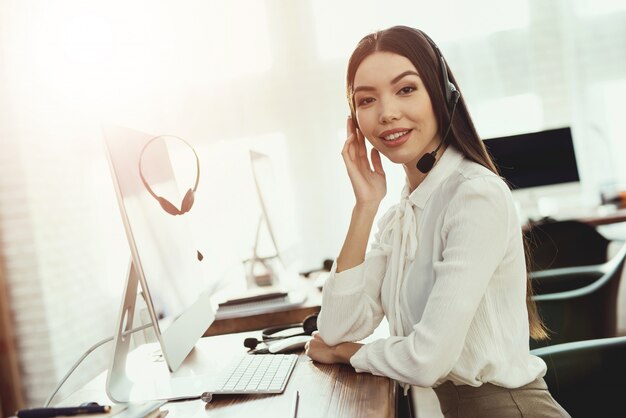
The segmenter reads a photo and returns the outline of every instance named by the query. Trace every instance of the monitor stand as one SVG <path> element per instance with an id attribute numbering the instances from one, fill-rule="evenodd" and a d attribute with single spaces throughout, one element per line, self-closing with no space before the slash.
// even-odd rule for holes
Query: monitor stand
<path id="1" fill-rule="evenodd" d="M 277 262 L 284 268 L 284 264 L 280 256 L 278 249 L 274 242 L 275 255 L 264 257 L 259 256 L 260 238 L 263 224 L 268 228 L 270 227 L 264 214 L 260 214 L 256 230 L 254 245 L 252 249 L 252 256 L 248 259 L 244 261 L 244 265 L 246 277 L 246 281 L 248 289 L 253 289 L 259 287 L 273 286 L 276 287 L 280 285 L 280 276 Z"/>
<path id="2" fill-rule="evenodd" d="M 176 372 L 170 372 L 159 343 L 144 344 L 130 352 L 130 346 L 135 310 L 138 289 L 140 282 L 139 277 L 132 261 L 129 267 L 125 289 L 122 298 L 122 305 L 114 336 L 114 354 L 107 374 L 106 391 L 109 398 L 116 403 L 136 402 L 152 400 L 170 400 L 199 398 L 202 392 L 210 390 L 212 383 L 209 372 L 196 357 L 200 356 L 194 348 L 187 358 Z M 206 304 L 204 300 L 200 300 L 190 309 L 207 309 L 201 305 Z M 154 315 L 150 315 L 153 329 L 159 329 Z M 210 315 L 214 315 L 209 303 Z"/>

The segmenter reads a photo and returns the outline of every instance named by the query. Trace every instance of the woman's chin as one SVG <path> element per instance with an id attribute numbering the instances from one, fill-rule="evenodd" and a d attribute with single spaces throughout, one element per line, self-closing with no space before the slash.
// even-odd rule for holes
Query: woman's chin
<path id="1" fill-rule="evenodd" d="M 389 161 L 395 164 L 410 165 L 415 165 L 419 159 L 414 153 L 409 154 L 411 155 L 396 153 L 389 153 L 391 154 L 385 155 Z"/>

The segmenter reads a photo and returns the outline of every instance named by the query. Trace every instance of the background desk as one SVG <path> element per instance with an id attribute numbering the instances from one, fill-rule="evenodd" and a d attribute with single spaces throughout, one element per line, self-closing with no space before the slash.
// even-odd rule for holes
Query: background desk
<path id="1" fill-rule="evenodd" d="M 556 216 L 550 218 L 557 221 L 567 221 L 572 220 L 585 223 L 595 227 L 608 225 L 626 222 L 626 208 L 618 209 L 605 214 L 590 214 L 573 217 L 560 217 Z M 527 231 L 532 228 L 535 224 L 539 224 L 543 221 L 540 219 L 526 222 L 522 226 L 522 231 Z"/>
<path id="2" fill-rule="evenodd" d="M 162 409 L 169 409 L 168 418 L 181 418 L 210 417 L 214 418 L 229 417 L 262 418 L 291 417 L 293 394 L 297 389 L 300 393 L 298 418 L 343 417 L 372 417 L 383 418 L 395 416 L 395 383 L 388 378 L 355 372 L 352 367 L 345 365 L 326 365 L 315 363 L 302 353 L 291 376 L 284 393 L 279 395 L 229 396 L 216 397 L 211 403 L 207 404 L 200 400 L 167 403 Z M 244 338 L 259 336 L 257 332 L 224 335 L 204 338 L 200 341 L 190 358 L 206 360 L 212 365 L 225 364 L 235 356 L 245 354 L 246 350 L 242 344 Z M 60 405 L 74 405 L 89 401 L 96 401 L 102 404 L 110 404 L 105 392 L 106 372 L 103 372 L 84 387 L 65 399 Z M 207 351 L 211 353 L 211 360 L 204 355 Z"/>
<path id="3" fill-rule="evenodd" d="M 214 321 L 204 334 L 204 337 L 218 335 L 257 330 L 274 326 L 290 324 L 301 323 L 305 317 L 320 311 L 321 301 L 322 297 L 321 292 L 314 284 L 314 280 L 300 279 L 302 289 L 306 292 L 307 298 L 301 306 L 293 307 L 283 310 L 274 311 L 228 319 L 219 319 Z"/>
<path id="4" fill-rule="evenodd" d="M 614 212 L 604 215 L 584 217 L 579 218 L 580 221 L 594 226 L 598 226 L 611 224 L 623 222 L 626 222 L 626 208 L 622 209 L 619 209 Z"/>

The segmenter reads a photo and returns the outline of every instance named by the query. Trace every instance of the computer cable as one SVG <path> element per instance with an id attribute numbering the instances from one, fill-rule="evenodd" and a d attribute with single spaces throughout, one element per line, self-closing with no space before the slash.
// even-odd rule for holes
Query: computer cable
<path id="1" fill-rule="evenodd" d="M 61 380 L 52 393 L 45 402 L 44 407 L 47 408 L 50 404 L 54 397 L 60 389 L 70 376 L 86 357 L 98 348 L 108 342 L 113 341 L 114 337 L 113 336 L 102 340 L 98 342 L 89 348 L 74 364 Z M 139 331 L 152 327 L 152 322 L 132 329 L 123 333 L 124 337 Z"/>

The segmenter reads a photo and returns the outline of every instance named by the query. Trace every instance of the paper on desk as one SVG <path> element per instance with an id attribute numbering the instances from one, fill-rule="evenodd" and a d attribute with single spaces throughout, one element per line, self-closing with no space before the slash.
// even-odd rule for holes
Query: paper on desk
<path id="1" fill-rule="evenodd" d="M 159 408 L 167 402 L 165 401 L 150 401 L 148 402 L 125 404 L 112 405 L 110 412 L 97 414 L 85 414 L 77 415 L 74 417 L 95 418 L 156 418 L 165 416 L 168 411 L 160 411 Z"/>
<path id="2" fill-rule="evenodd" d="M 152 401 L 141 403 L 135 403 L 127 404 L 125 409 L 118 414 L 112 415 L 116 418 L 152 418 L 155 416 L 159 416 L 159 408 L 167 402 L 162 400 L 160 401 Z"/>

